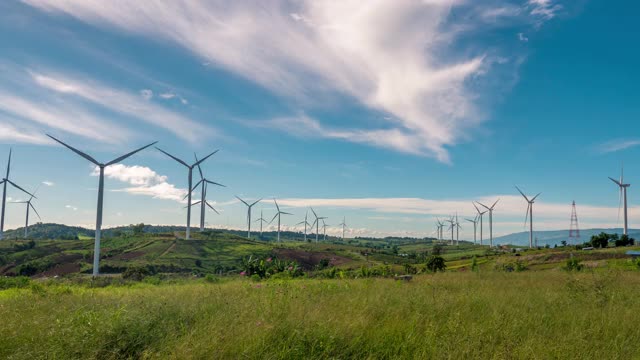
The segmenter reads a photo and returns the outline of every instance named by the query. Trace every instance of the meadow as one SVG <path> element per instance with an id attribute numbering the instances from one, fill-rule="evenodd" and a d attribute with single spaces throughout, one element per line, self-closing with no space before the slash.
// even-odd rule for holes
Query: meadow
<path id="1" fill-rule="evenodd" d="M 269 280 L 258 282 L 240 278 L 183 280 L 166 281 L 158 284 L 136 283 L 98 287 L 66 280 L 32 281 L 21 288 L 12 288 L 0 291 L 0 317 L 3 327 L 0 343 L 0 359 L 123 359 L 130 358 L 209 359 L 300 359 L 351 358 L 378 359 L 481 358 L 486 359 L 611 358 L 638 359 L 640 280 L 637 272 L 611 269 L 607 271 L 570 272 L 559 270 L 510 272 L 484 271 L 451 272 L 418 275 L 411 281 L 395 281 L 390 278 Z"/>

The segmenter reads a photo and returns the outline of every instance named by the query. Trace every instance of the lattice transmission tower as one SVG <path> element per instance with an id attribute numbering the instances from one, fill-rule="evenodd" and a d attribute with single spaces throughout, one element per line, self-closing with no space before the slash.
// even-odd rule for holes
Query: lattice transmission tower
<path id="1" fill-rule="evenodd" d="M 580 233 L 577 213 L 576 208 L 576 204 L 573 200 L 572 207 L 571 220 L 570 224 L 569 239 L 569 243 L 573 245 L 574 245 L 578 244 L 580 236 Z"/>

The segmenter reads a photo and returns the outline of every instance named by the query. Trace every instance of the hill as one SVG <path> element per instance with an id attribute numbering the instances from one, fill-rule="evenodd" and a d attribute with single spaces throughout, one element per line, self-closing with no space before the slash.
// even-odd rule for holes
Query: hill
<path id="1" fill-rule="evenodd" d="M 569 230 L 557 230 L 553 231 L 534 231 L 534 239 L 538 238 L 538 246 L 543 246 L 548 245 L 552 247 L 556 245 L 560 246 L 562 241 L 566 241 L 569 242 Z M 500 237 L 494 238 L 494 244 L 506 244 L 520 246 L 528 246 L 529 242 L 529 231 L 515 233 Z M 609 233 L 616 233 L 621 235 L 623 233 L 623 229 L 619 228 L 610 228 L 608 229 L 601 228 L 589 229 L 580 230 L 580 243 L 589 242 L 592 236 L 602 232 Z M 640 229 L 629 229 L 629 236 L 636 239 L 640 239 Z"/>

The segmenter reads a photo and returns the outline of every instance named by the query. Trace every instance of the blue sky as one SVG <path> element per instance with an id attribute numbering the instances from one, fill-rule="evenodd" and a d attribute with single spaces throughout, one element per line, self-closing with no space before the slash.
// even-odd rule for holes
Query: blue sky
<path id="1" fill-rule="evenodd" d="M 161 1 L 127 2 L 25 0 L 0 3 L 0 142 L 5 155 L 13 147 L 12 179 L 30 190 L 41 186 L 36 205 L 44 221 L 94 226 L 97 180 L 89 163 L 44 137 L 48 132 L 105 162 L 157 139 L 160 148 L 187 160 L 220 149 L 203 167 L 207 177 L 229 186 L 209 190 L 209 199 L 222 213 L 207 212 L 209 226 L 245 228 L 244 209 L 233 197 L 277 198 L 294 216 L 282 220 L 287 227 L 301 221 L 308 205 L 329 218 L 329 232 L 339 233 L 337 225 L 345 215 L 352 235 L 432 235 L 436 218 L 459 213 L 462 218 L 475 216 L 471 201 L 501 201 L 495 211 L 495 234 L 522 231 L 526 204 L 514 188 L 515 183 L 529 193 L 543 192 L 535 206 L 535 229 L 568 229 L 572 200 L 576 200 L 582 227 L 618 227 L 618 189 L 606 176 L 619 176 L 621 163 L 626 162 L 625 177 L 632 184 L 639 173 L 633 161 L 640 153 L 638 89 L 636 3 L 614 6 L 604 1 L 409 1 L 219 2 Z M 147 150 L 106 171 L 105 226 L 135 223 L 184 224 L 185 214 L 181 200 L 186 188 L 186 170 L 155 150 Z M 9 204 L 7 227 L 21 226 L 24 213 L 21 205 Z M 639 214 L 633 185 L 629 192 L 631 227 Z M 268 201 L 255 208 L 273 216 L 274 204 Z M 472 238 L 472 227 L 463 224 L 462 237 Z M 12 188 L 8 196 L 17 201 L 24 197 Z"/>

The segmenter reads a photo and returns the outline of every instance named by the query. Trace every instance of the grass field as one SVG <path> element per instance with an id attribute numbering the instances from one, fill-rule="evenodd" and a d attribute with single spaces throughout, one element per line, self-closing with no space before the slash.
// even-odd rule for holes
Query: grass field
<path id="1" fill-rule="evenodd" d="M 0 359 L 169 358 L 184 359 L 223 358 L 231 359 L 368 358 L 373 359 L 412 358 L 416 359 L 445 358 L 546 359 L 550 358 L 599 359 L 638 359 L 640 288 L 638 272 L 574 273 L 547 271 L 513 273 L 486 272 L 474 273 L 445 273 L 417 276 L 411 283 L 384 279 L 267 281 L 260 283 L 237 279 L 210 284 L 202 280 L 156 285 L 143 284 L 94 288 L 62 282 L 32 284 L 25 288 L 0 291 L 0 316 L 4 329 L 0 338 Z"/>

